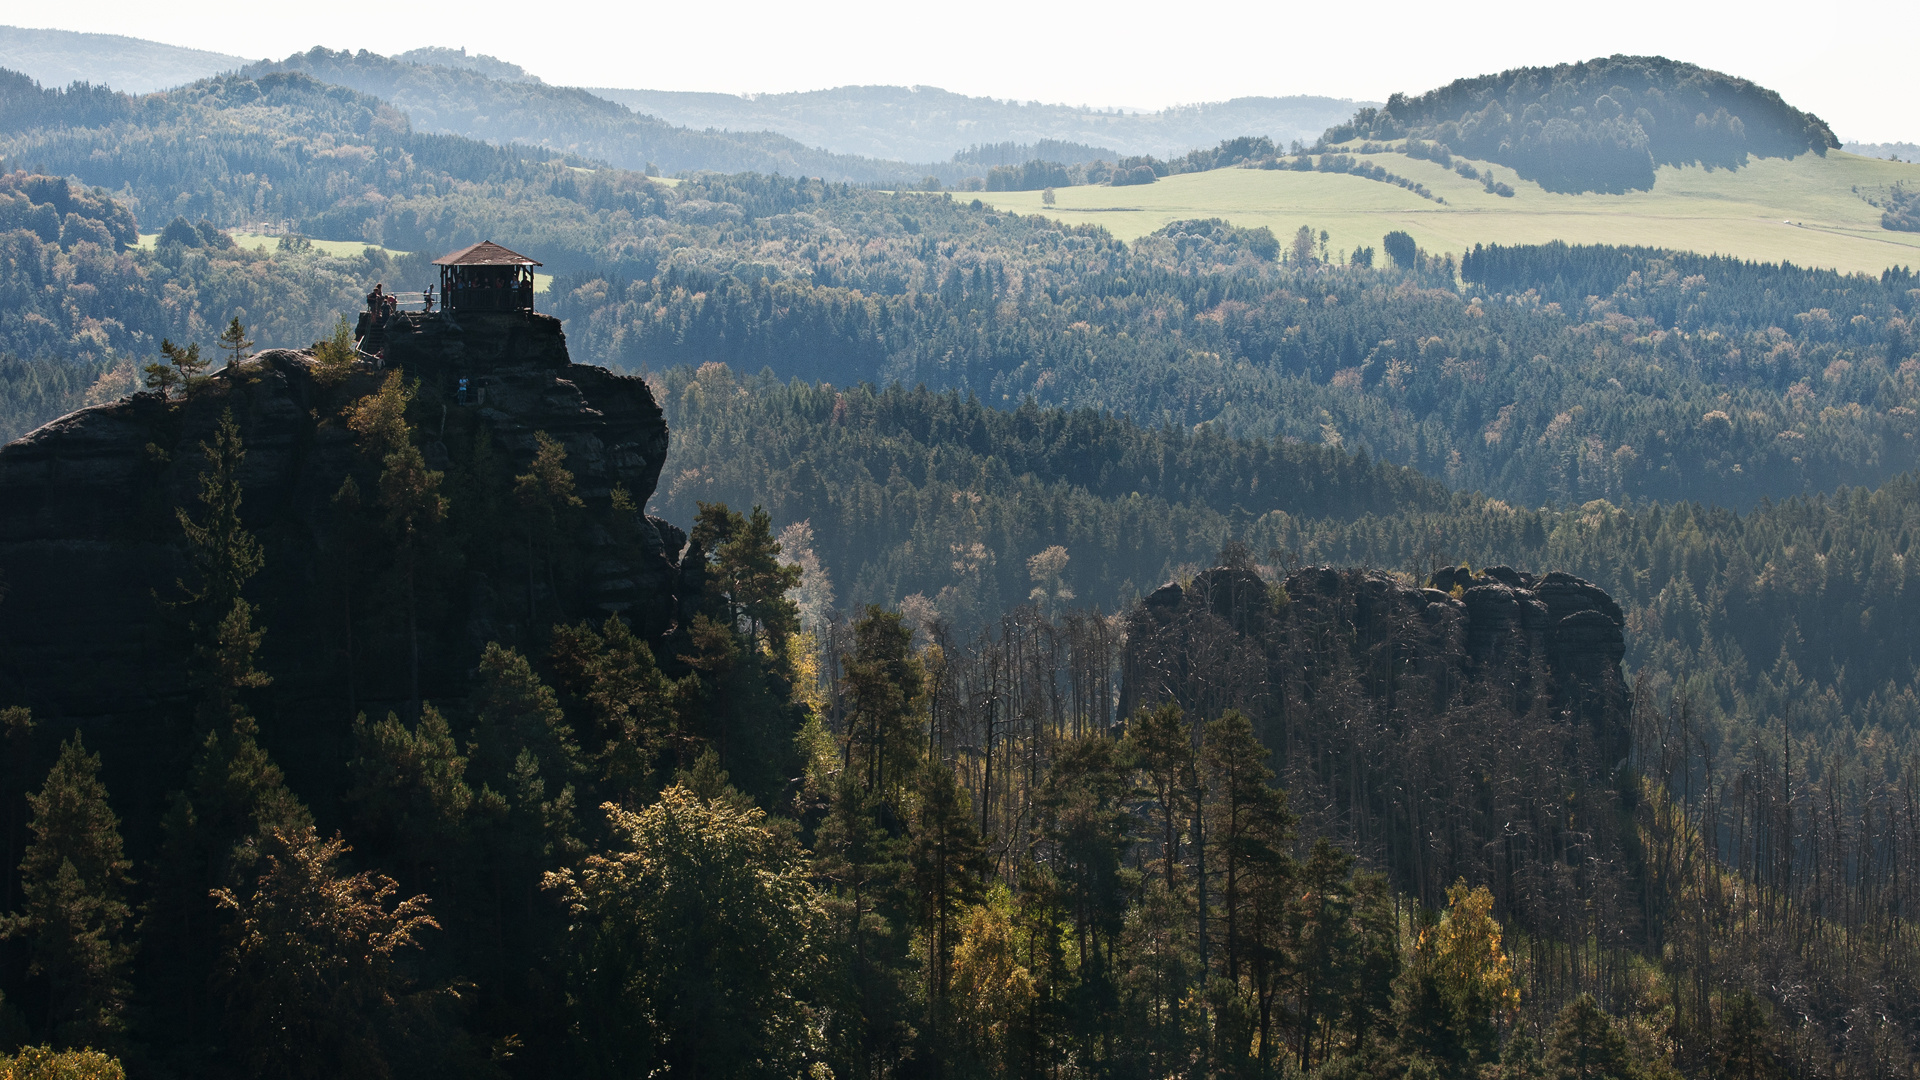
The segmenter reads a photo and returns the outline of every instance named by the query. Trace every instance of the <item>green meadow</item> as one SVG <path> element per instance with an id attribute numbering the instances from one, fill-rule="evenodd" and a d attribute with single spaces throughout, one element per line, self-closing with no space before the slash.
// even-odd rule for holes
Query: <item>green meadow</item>
<path id="1" fill-rule="evenodd" d="M 1377 247 L 1384 232 L 1403 229 L 1428 251 L 1463 251 L 1478 243 L 1530 244 L 1558 240 L 1577 243 L 1655 246 L 1873 273 L 1895 265 L 1920 266 L 1920 234 L 1883 230 L 1879 211 L 1862 197 L 1902 180 L 1920 183 L 1920 166 L 1833 152 L 1790 159 L 1759 159 L 1737 170 L 1661 167 L 1652 190 L 1621 195 L 1550 193 L 1503 166 L 1492 166 L 1498 178 L 1516 189 L 1513 198 L 1501 198 L 1445 166 L 1396 154 L 1356 155 L 1424 185 L 1446 202 L 1430 201 L 1397 186 L 1346 174 L 1230 169 L 1174 176 L 1141 187 L 1073 187 L 1056 189 L 1057 206 L 1043 207 L 1041 192 L 993 192 L 977 196 L 997 208 L 1022 213 L 1043 213 L 1068 222 L 1097 222 L 1125 240 L 1141 236 L 1179 219 L 1220 217 L 1246 227 L 1268 226 L 1285 240 L 1302 225 L 1329 232 L 1331 247 L 1346 252 L 1361 244 Z"/>

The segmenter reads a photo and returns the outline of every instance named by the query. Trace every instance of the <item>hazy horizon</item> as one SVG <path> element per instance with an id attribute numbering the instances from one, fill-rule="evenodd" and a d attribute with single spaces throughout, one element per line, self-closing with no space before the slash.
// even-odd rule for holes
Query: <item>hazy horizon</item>
<path id="1" fill-rule="evenodd" d="M 1902 34 L 1861 32 L 1911 22 L 1910 12 L 1890 0 L 1853 0 L 1812 25 L 1779 4 L 1750 7 L 1735 21 L 1707 5 L 1636 2 L 1598 22 L 1576 12 L 1553 10 L 1522 25 L 1490 25 L 1484 20 L 1434 21 L 1427 10 L 1399 0 L 1368 19 L 1376 39 L 1355 42 L 1342 13 L 1323 8 L 1291 10 L 1248 4 L 1218 5 L 1195 20 L 1196 48 L 1166 34 L 1156 11 L 1142 4 L 1056 5 L 1029 25 L 904 10 L 867 0 L 843 6 L 833 20 L 757 0 L 728 20 L 725 39 L 693 8 L 634 10 L 594 1 L 562 10 L 602 29 L 585 35 L 529 28 L 522 6 L 479 0 L 466 6 L 475 16 L 450 26 L 434 9 L 403 6 L 384 10 L 377 43 L 328 11 L 289 7 L 264 10 L 227 1 L 166 8 L 108 0 L 29 27 L 128 36 L 238 56 L 275 59 L 318 45 L 395 54 L 423 46 L 461 47 L 520 65 L 550 84 L 745 95 L 802 92 L 852 85 L 930 86 L 971 96 L 1140 112 L 1241 97 L 1321 96 L 1365 101 L 1421 92 L 1462 77 L 1624 53 L 1664 55 L 1752 80 L 1826 120 L 1845 142 L 1894 142 L 1920 139 L 1908 105 Z M 672 40 L 674 48 L 652 48 L 653 40 Z"/>

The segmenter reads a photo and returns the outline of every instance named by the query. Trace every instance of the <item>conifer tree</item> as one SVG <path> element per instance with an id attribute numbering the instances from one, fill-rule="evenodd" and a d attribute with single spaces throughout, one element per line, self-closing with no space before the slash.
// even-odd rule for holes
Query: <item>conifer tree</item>
<path id="1" fill-rule="evenodd" d="M 1132 819 L 1125 802 L 1129 787 L 1121 745 L 1100 732 L 1057 746 L 1053 764 L 1037 797 L 1045 839 L 1053 851 L 1054 874 L 1066 900 L 1077 952 L 1081 959 L 1078 983 L 1071 1005 L 1076 1032 L 1090 1050 L 1106 1042 L 1095 1033 L 1110 1030 L 1118 1011 L 1118 993 L 1114 984 L 1113 957 L 1130 899 L 1138 889 L 1139 873 L 1125 864 L 1132 841 Z"/>
<path id="2" fill-rule="evenodd" d="M 908 955 L 901 883 L 907 871 L 905 843 L 878 820 L 886 809 L 878 795 L 868 792 L 844 769 L 834 780 L 825 815 L 815 835 L 813 871 L 822 891 L 826 936 L 838 961 L 832 967 L 831 991 L 838 1002 L 833 1035 L 843 1057 L 851 1061 L 884 1062 L 901 1056 L 912 1020 L 903 1007 L 909 998 L 910 974 L 905 965 Z"/>
<path id="3" fill-rule="evenodd" d="M 477 688 L 470 699 L 474 717 L 474 741 L 469 751 L 474 797 L 474 904 L 492 930 L 482 963 L 500 978 L 512 980 L 511 995 L 525 994 L 524 973 L 499 968 L 527 948 L 539 948 L 560 930 L 559 913 L 541 899 L 540 883 L 544 874 L 573 864 L 583 849 L 577 817 L 576 779 L 581 775 L 580 751 L 557 697 L 519 653 L 491 642 L 482 655 Z"/>
<path id="4" fill-rule="evenodd" d="M 198 343 L 193 343 L 183 348 L 164 338 L 161 344 L 162 360 L 146 365 L 143 370 L 147 387 L 160 392 L 163 397 L 171 398 L 176 388 L 185 394 L 198 386 L 209 361 L 201 355 Z"/>
<path id="5" fill-rule="evenodd" d="M 1520 1025 L 1508 1039 L 1500 1057 L 1499 1080 L 1543 1080 L 1544 1075 L 1539 1057 L 1539 1045 L 1526 1025 Z"/>
<path id="6" fill-rule="evenodd" d="M 445 474 L 428 468 L 423 454 L 413 441 L 413 431 L 404 414 L 418 388 L 395 369 L 382 384 L 380 390 L 349 407 L 346 414 L 349 426 L 361 440 L 363 453 L 381 465 L 378 487 L 378 500 L 395 553 L 406 596 L 409 649 L 409 697 L 416 711 L 420 704 L 420 639 L 418 623 L 418 565 L 431 533 L 446 517 L 449 503 L 440 490 Z"/>
<path id="7" fill-rule="evenodd" d="M 1583 993 L 1565 1007 L 1556 1019 L 1543 1061 L 1544 1071 L 1548 1080 L 1641 1080 L 1642 1074 L 1631 1060 L 1626 1040 L 1610 1017 L 1601 1010 L 1591 995 Z"/>
<path id="8" fill-rule="evenodd" d="M 1289 880 L 1294 870 L 1289 855 L 1294 820 L 1283 791 L 1270 785 L 1274 774 L 1266 764 L 1269 753 L 1254 734 L 1250 719 L 1235 709 L 1208 723 L 1200 755 L 1210 802 L 1209 840 L 1218 854 L 1210 861 L 1223 886 L 1220 901 L 1225 934 L 1225 969 L 1229 980 L 1237 983 L 1241 977 L 1240 962 L 1247 947 L 1246 905 L 1249 886 L 1262 878 Z"/>
<path id="9" fill-rule="evenodd" d="M 255 657 L 265 631 L 253 627 L 253 608 L 241 591 L 265 561 L 260 545 L 241 519 L 240 469 L 246 453 L 230 409 L 224 413 L 212 444 L 202 444 L 209 465 L 201 476 L 203 515 L 197 520 L 178 510 L 197 583 L 181 583 L 196 639 L 191 667 L 196 703 L 198 749 L 184 790 L 175 792 L 162 822 L 161 857 L 154 898 L 140 930 L 162 991 L 154 1011 L 166 1023 L 178 1025 L 189 1045 L 216 1029 L 219 1019 L 205 995 L 213 950 L 211 890 L 231 884 L 256 858 L 259 842 L 274 830 L 310 827 L 311 817 L 258 740 L 258 725 L 244 704 L 243 691 L 267 685 L 270 679 L 256 667 Z"/>
<path id="10" fill-rule="evenodd" d="M 479 682 L 470 702 L 474 711 L 476 739 L 474 761 L 478 777 L 498 788 L 523 750 L 531 753 L 543 774 L 565 783 L 579 772 L 581 752 L 555 692 L 542 681 L 529 662 L 515 650 L 490 642 L 482 653 L 478 670 Z"/>
<path id="11" fill-rule="evenodd" d="M 226 364 L 228 368 L 236 368 L 245 357 L 245 351 L 255 343 L 247 338 L 247 332 L 237 315 L 231 319 L 228 326 L 223 330 L 218 339 L 218 346 L 229 354 Z"/>
<path id="12" fill-rule="evenodd" d="M 26 824 L 32 810 L 26 798 L 35 772 L 32 766 L 35 723 L 30 709 L 20 706 L 11 706 L 0 710 L 0 732 L 5 738 L 8 762 L 0 797 L 5 799 L 5 866 L 16 866 L 25 844 Z M 6 889 L 4 910 L 12 910 L 17 882 L 13 874 L 0 874 Z"/>
<path id="13" fill-rule="evenodd" d="M 781 546 L 772 533 L 770 516 L 758 505 L 746 516 L 730 510 L 723 504 L 700 503 L 692 538 L 710 557 L 709 571 L 715 618 L 746 634 L 754 648 L 784 663 L 787 639 L 799 629 L 798 607 L 788 594 L 799 586 L 803 572 L 798 565 L 780 562 Z"/>
<path id="14" fill-rule="evenodd" d="M 189 549 L 189 562 L 198 581 L 193 586 L 180 582 L 185 604 L 194 610 L 199 626 L 208 631 L 229 613 L 248 581 L 263 567 L 264 555 L 256 538 L 247 530 L 241 517 L 243 494 L 239 478 L 246 454 L 237 422 L 230 408 L 223 411 L 212 442 L 200 444 L 206 467 L 201 471 L 199 501 L 206 510 L 198 521 L 182 507 L 175 510 Z"/>
<path id="15" fill-rule="evenodd" d="M 21 863 L 22 909 L 4 921 L 5 935 L 27 940 L 32 971 L 45 976 L 49 985 L 47 1031 L 59 1045 L 99 1047 L 118 1041 L 123 1028 L 131 947 L 123 934 L 131 914 L 126 900 L 131 864 L 124 856 L 118 822 L 99 777 L 100 757 L 86 751 L 78 732 L 62 749 L 40 792 L 27 796 L 33 815 L 29 827 L 34 837 Z"/>
<path id="16" fill-rule="evenodd" d="M 965 792 L 961 790 L 950 768 L 930 760 L 921 767 L 918 784 L 919 798 L 911 824 L 909 859 L 911 879 L 916 897 L 920 924 L 925 935 L 929 972 L 927 990 L 931 1018 L 937 1026 L 941 1021 L 952 951 L 955 944 L 955 923 L 961 912 L 982 897 L 985 847 L 967 809 Z"/>
<path id="17" fill-rule="evenodd" d="M 1125 754 L 1140 777 L 1136 795 L 1149 801 L 1156 819 L 1149 836 L 1158 842 L 1157 870 L 1149 876 L 1150 892 L 1143 905 L 1159 928 L 1157 937 L 1164 947 L 1156 951 L 1156 966 L 1163 977 L 1156 985 L 1157 1013 L 1165 1019 L 1168 1033 L 1181 1031 L 1181 1006 L 1187 990 L 1185 936 L 1178 928 L 1187 920 L 1187 888 L 1183 873 L 1182 838 L 1192 807 L 1196 781 L 1191 729 L 1178 703 L 1167 702 L 1154 709 L 1137 712 L 1127 726 Z"/>
<path id="18" fill-rule="evenodd" d="M 561 686 L 593 721 L 591 740 L 585 755 L 595 766 L 596 779 L 609 799 L 637 806 L 671 734 L 671 687 L 655 662 L 651 648 L 634 635 L 623 618 L 613 614 L 597 632 L 589 623 L 555 627 L 551 658 Z"/>
<path id="19" fill-rule="evenodd" d="M 244 715 L 240 692 L 269 685 L 271 679 L 255 667 L 255 657 L 265 632 L 253 626 L 254 609 L 241 592 L 264 563 L 263 549 L 241 519 L 243 496 L 239 478 L 246 452 L 231 409 L 224 410 L 211 444 L 201 444 L 207 464 L 200 477 L 203 516 L 197 521 L 182 507 L 175 510 L 184 534 L 197 586 L 180 582 L 195 644 L 191 670 L 197 695 L 201 731 L 214 731 Z"/>
<path id="20" fill-rule="evenodd" d="M 1751 991 L 1742 989 L 1725 1006 L 1714 1054 L 1718 1077 L 1724 1080 L 1775 1080 L 1783 1074 L 1778 1055 L 1776 1042 L 1764 1011 Z"/>
<path id="21" fill-rule="evenodd" d="M 392 713 L 376 724 L 360 715 L 354 726 L 355 756 L 350 766 L 354 780 L 345 797 L 359 826 L 374 842 L 375 848 L 406 867 L 409 881 L 419 885 L 442 876 L 439 872 L 459 856 L 474 795 L 466 781 L 467 759 L 461 755 L 446 718 L 430 704 L 423 709 L 420 721 L 411 729 Z"/>
<path id="22" fill-rule="evenodd" d="M 861 620 L 854 625 L 854 651 L 844 659 L 844 689 L 847 699 L 846 739 L 849 761 L 868 791 L 885 791 L 887 782 L 904 783 L 919 753 L 918 728 L 925 706 L 926 680 L 924 665 L 911 649 L 911 634 L 898 613 L 870 605 Z"/>
<path id="23" fill-rule="evenodd" d="M 585 504 L 574 492 L 574 476 L 565 466 L 566 452 L 564 445 L 543 431 L 535 432 L 536 451 L 528 472 L 515 476 L 513 492 L 524 513 L 522 520 L 527 540 L 528 574 L 528 617 L 530 626 L 536 621 L 536 548 L 545 552 L 549 588 L 556 603 L 561 601 L 555 567 L 558 548 L 571 520 Z"/>

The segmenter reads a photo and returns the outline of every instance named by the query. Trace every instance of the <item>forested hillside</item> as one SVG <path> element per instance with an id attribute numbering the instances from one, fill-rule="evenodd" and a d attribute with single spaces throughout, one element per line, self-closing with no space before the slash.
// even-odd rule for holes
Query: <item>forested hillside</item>
<path id="1" fill-rule="evenodd" d="M 695 130 L 637 113 L 585 90 L 553 86 L 467 66 L 443 66 L 424 56 L 417 61 L 318 48 L 282 60 L 250 66 L 244 73 L 255 78 L 276 71 L 300 71 L 324 82 L 374 95 L 402 110 L 420 131 L 463 136 L 496 144 L 520 144 L 576 154 L 637 171 L 653 166 L 670 173 L 698 170 L 728 172 L 753 171 L 824 177 L 831 180 L 914 182 L 939 168 L 831 153 L 765 130 Z"/>
<path id="2" fill-rule="evenodd" d="M 1463 79 L 1416 97 L 1395 95 L 1379 109 L 1363 108 L 1348 123 L 1328 129 L 1326 141 L 1411 138 L 1431 140 L 1478 159 L 1500 162 L 1551 190 L 1616 192 L 1652 187 L 1656 165 L 1695 163 L 1737 169 L 1751 157 L 1789 157 L 1808 152 L 1821 153 L 1841 145 L 1824 122 L 1785 103 L 1778 94 L 1740 78 L 1659 57 L 1616 56 L 1549 68 L 1519 68 L 1497 74 Z"/>
<path id="3" fill-rule="evenodd" d="M 1043 403 L 1110 409 L 1149 424 L 1217 423 L 1233 434 L 1341 445 L 1527 506 L 1602 498 L 1688 498 L 1744 507 L 1759 498 L 1878 482 L 1916 464 L 1914 396 L 1920 371 L 1908 325 L 1915 282 L 1902 272 L 1876 279 L 1643 252 L 1578 255 L 1554 274 L 1586 275 L 1584 257 L 1604 266 L 1605 290 L 1496 280 L 1497 289 L 1459 289 L 1446 261 L 1401 249 L 1406 265 L 1361 266 L 1319 249 L 1308 230 L 1283 247 L 1270 234 L 1206 222 L 1179 223 L 1127 246 L 1089 228 L 975 210 L 939 198 L 813 195 L 796 187 L 795 214 L 757 221 L 727 245 L 755 261 L 747 273 L 698 268 L 685 252 L 651 275 L 567 277 L 553 300 L 587 354 L 633 368 L 717 362 L 843 385 L 863 380 L 964 388 L 1001 407 L 1030 395 Z M 1482 253 L 1469 272 L 1495 274 L 1499 256 Z"/>
<path id="4" fill-rule="evenodd" d="M 1365 1077 L 1905 1077 L 1920 1041 L 1913 867 L 1920 864 L 1920 586 L 1909 563 L 1920 522 L 1920 283 L 1643 248 L 1490 245 L 1428 253 L 1399 231 L 1342 253 L 1320 233 L 1182 220 L 1132 242 L 948 195 L 752 173 L 659 179 L 555 150 L 535 119 L 578 99 L 513 75 L 320 52 L 306 60 L 451 110 L 501 143 L 425 131 L 387 99 L 291 70 L 218 78 L 144 98 L 1 75 L 0 274 L 0 425 L 9 437 L 82 404 L 105 404 L 0 452 L 6 845 L 0 868 L 0 1042 L 110 1049 L 137 1075 Z M 373 283 L 419 288 L 435 255 L 485 238 L 533 256 L 557 274 L 536 315 L 395 320 L 378 362 L 333 333 Z M 251 222 L 291 227 L 269 250 L 242 250 L 230 235 Z M 351 258 L 324 255 L 299 234 L 371 245 Z M 1248 138 L 1186 161 L 1273 147 Z M 1701 75 L 1711 100 L 1746 90 Z"/>
<path id="5" fill-rule="evenodd" d="M 1420 579 L 1450 565 L 1552 566 L 1600 583 L 1624 606 L 1629 667 L 1662 683 L 1691 685 L 1700 708 L 1756 726 L 1790 708 L 1795 726 L 1823 742 L 1852 725 L 1913 734 L 1920 717 L 1912 686 L 1920 674 L 1920 595 L 1905 556 L 1920 527 L 1915 475 L 1899 476 L 1881 487 L 1766 503 L 1744 515 L 1701 504 L 1618 506 L 1602 501 L 1538 511 L 1453 492 L 1415 474 L 1329 448 L 1241 441 L 1176 429 L 1146 430 L 1093 413 L 1034 408 L 999 413 L 958 395 L 742 381 L 718 367 L 668 372 L 660 385 L 677 442 L 654 506 L 673 518 L 696 512 L 700 501 L 765 506 L 778 523 L 809 522 L 813 551 L 843 606 L 892 605 L 918 593 L 939 616 L 964 626 L 1025 599 L 1037 582 L 1029 560 L 1057 544 L 1067 561 L 1051 572 L 1082 603 L 1120 611 L 1161 582 L 1193 574 L 1230 542 L 1243 543 L 1267 566 L 1372 566 Z"/>
<path id="6" fill-rule="evenodd" d="M 1031 395 L 1044 404 L 1111 409 L 1147 423 L 1220 423 L 1230 434 L 1337 444 L 1526 505 L 1633 497 L 1698 499 L 1745 507 L 1760 498 L 1879 482 L 1916 464 L 1911 276 L 1896 270 L 1875 279 L 1638 251 L 1527 254 L 1541 269 L 1500 270 L 1515 255 L 1483 252 L 1460 264 L 1382 242 L 1382 253 L 1326 251 L 1308 224 L 1289 238 L 1207 222 L 1180 222 L 1127 246 L 1094 229 L 999 213 L 940 195 L 870 192 L 817 181 L 705 175 L 672 188 L 625 170 L 579 168 L 523 150 L 413 132 L 376 100 L 286 73 L 145 99 L 14 86 L 7 153 L 103 186 L 151 228 L 177 215 L 229 225 L 262 217 L 290 217 L 318 237 L 371 240 L 426 256 L 487 238 L 533 254 L 562 275 L 550 305 L 568 321 L 583 356 L 618 366 L 656 369 L 715 361 L 842 385 L 869 379 L 965 388 L 1000 406 Z M 305 344 L 321 326 L 278 338 L 276 344 Z M 268 149 L 259 140 L 274 124 L 290 132 Z"/>
<path id="7" fill-rule="evenodd" d="M 23 72 L 47 86 L 66 86 L 77 81 L 106 86 L 129 93 L 145 93 L 176 86 L 242 67 L 250 61 L 242 57 L 113 34 L 78 33 L 73 31 L 0 26 L 0 67 Z"/>

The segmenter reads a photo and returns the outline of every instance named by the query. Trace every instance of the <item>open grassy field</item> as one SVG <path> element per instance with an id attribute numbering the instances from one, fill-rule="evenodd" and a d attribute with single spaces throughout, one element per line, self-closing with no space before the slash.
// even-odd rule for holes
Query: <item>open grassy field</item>
<path id="1" fill-rule="evenodd" d="M 1920 235 L 1880 229 L 1880 211 L 1854 192 L 1885 188 L 1895 182 L 1920 183 L 1920 166 L 1872 159 L 1835 151 L 1823 158 L 1809 154 L 1793 160 L 1760 159 L 1738 170 L 1661 167 L 1652 191 L 1615 195 L 1550 193 L 1499 165 L 1493 170 L 1517 192 L 1504 200 L 1446 167 L 1392 153 L 1364 156 L 1389 171 L 1419 182 L 1447 200 L 1444 206 L 1387 183 L 1342 174 L 1228 169 L 1170 177 L 1145 187 L 1060 187 L 1055 208 L 1043 208 L 1040 192 L 994 192 L 976 196 L 1001 209 L 1103 225 L 1121 238 L 1132 239 L 1180 219 L 1219 217 L 1247 227 L 1268 226 L 1285 242 L 1302 225 L 1331 233 L 1331 246 L 1345 252 L 1363 244 L 1378 248 L 1384 232 L 1405 229 L 1427 250 L 1462 252 L 1476 243 L 1537 243 L 1551 241 L 1655 246 L 1873 273 L 1894 265 L 1920 266 Z"/>

